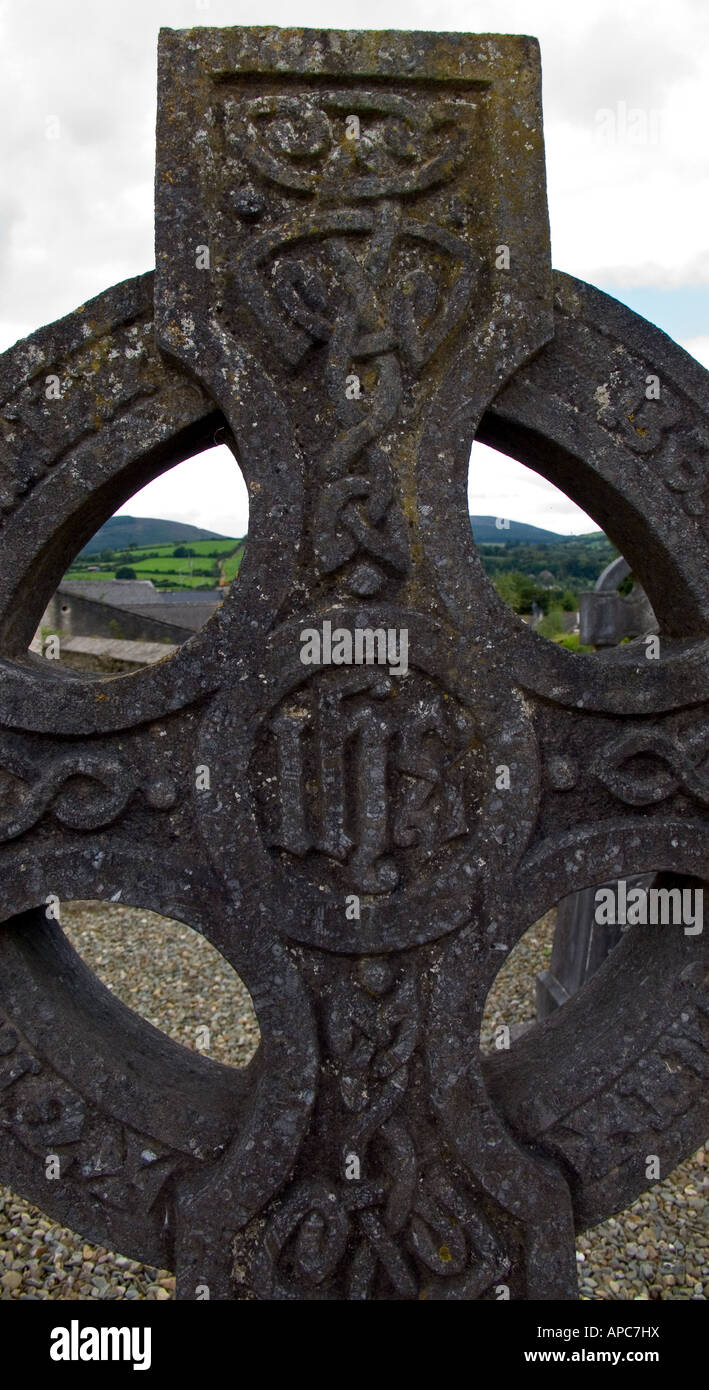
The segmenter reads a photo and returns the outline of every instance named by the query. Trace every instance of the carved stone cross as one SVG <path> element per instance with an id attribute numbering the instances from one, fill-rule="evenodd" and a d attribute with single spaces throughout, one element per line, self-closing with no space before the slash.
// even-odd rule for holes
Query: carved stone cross
<path id="1" fill-rule="evenodd" d="M 573 890 L 656 869 L 701 879 L 707 869 L 709 423 L 705 372 L 661 334 L 601 293 L 550 270 L 537 42 L 524 37 L 202 28 L 161 34 L 156 198 L 157 272 L 111 290 L 0 358 L 4 559 L 0 579 L 3 930 L 0 934 L 0 1176 L 72 1227 L 138 1258 L 176 1269 L 181 1298 L 548 1299 L 576 1297 L 574 1233 L 624 1206 L 647 1185 L 647 1155 L 658 1155 L 662 1176 L 704 1136 L 701 966 L 705 937 L 676 927 L 631 929 L 604 968 L 564 1009 L 493 1059 L 481 1059 L 478 1033 L 487 992 L 525 927 Z M 44 605 L 77 550 L 136 488 L 219 438 L 231 445 L 249 484 L 249 545 L 237 586 L 208 624 L 170 659 L 140 673 L 99 681 L 62 672 L 26 651 Z M 604 526 L 644 583 L 662 627 L 658 659 L 628 647 L 591 660 L 551 646 L 500 602 L 475 554 L 465 502 L 470 443 L 477 435 L 544 473 Z M 172 1044 L 105 991 L 40 906 L 49 898 L 120 899 L 180 919 L 206 935 L 249 986 L 262 1033 L 257 1057 L 240 1073 Z M 60 1155 L 62 1181 L 46 1182 L 46 1153 Z M 59 376 L 61 398 L 44 397 L 47 374 Z M 660 395 L 643 396 L 650 373 L 661 381 Z"/>

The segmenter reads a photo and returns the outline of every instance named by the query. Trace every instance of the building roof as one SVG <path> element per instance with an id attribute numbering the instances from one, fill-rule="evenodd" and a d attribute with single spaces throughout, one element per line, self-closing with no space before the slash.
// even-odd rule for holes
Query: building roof
<path id="1" fill-rule="evenodd" d="M 150 580 L 94 580 L 90 581 L 72 580 L 64 580 L 59 586 L 58 592 L 85 598 L 119 607 L 130 607 L 142 603 L 159 602 L 159 592 Z"/>
<path id="2" fill-rule="evenodd" d="M 225 596 L 224 589 L 201 590 L 192 588 L 183 590 L 155 590 L 156 594 L 159 594 L 160 601 L 170 604 L 177 604 L 190 603 L 197 604 L 220 603 Z"/>
<path id="3" fill-rule="evenodd" d="M 65 580 L 59 586 L 59 593 L 95 601 L 114 607 L 128 609 L 141 615 L 181 626 L 194 631 L 201 627 L 225 596 L 225 589 L 201 590 L 190 589 L 169 591 L 157 589 L 151 580 L 97 580 L 93 581 Z"/>
<path id="4" fill-rule="evenodd" d="M 198 604 L 187 602 L 183 604 L 175 603 L 168 606 L 160 603 L 138 604 L 130 605 L 129 611 L 140 616 L 161 621 L 167 621 L 173 625 L 194 631 L 199 630 L 215 610 L 221 600 L 220 595 L 218 598 L 207 603 Z"/>

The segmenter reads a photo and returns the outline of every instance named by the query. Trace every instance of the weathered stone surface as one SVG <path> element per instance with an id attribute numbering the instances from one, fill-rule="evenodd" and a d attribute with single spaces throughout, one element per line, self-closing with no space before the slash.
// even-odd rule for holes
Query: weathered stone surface
<path id="1" fill-rule="evenodd" d="M 599 967 L 609 952 L 619 941 L 621 932 L 619 923 L 600 924 L 596 919 L 596 886 L 565 897 L 558 905 L 552 957 L 548 968 L 537 976 L 536 990 L 538 1018 L 543 1018 L 566 1002 Z M 616 646 L 626 638 L 658 632 L 658 623 L 642 586 L 634 583 L 628 596 L 618 593 L 619 587 L 630 573 L 630 565 L 620 555 L 604 569 L 592 590 L 580 594 L 580 642 L 599 648 Z M 640 875 L 627 879 L 627 886 L 648 888 L 652 882 L 652 875 Z"/>
<path id="2" fill-rule="evenodd" d="M 67 655 L 87 659 L 84 669 L 99 669 L 103 661 L 105 671 L 117 671 L 122 666 L 146 666 L 174 654 L 178 645 L 144 641 L 137 641 L 99 637 L 76 636 L 61 640 L 61 656 L 64 661 Z M 29 650 L 42 654 L 43 646 L 39 638 L 34 638 Z M 76 669 L 80 669 L 79 664 L 70 662 Z M 97 665 L 91 666 L 93 659 Z"/>
<path id="3" fill-rule="evenodd" d="M 619 556 L 606 567 L 596 582 L 593 591 L 582 592 L 579 596 L 580 638 L 581 645 L 591 645 L 597 648 L 617 645 L 626 638 L 658 632 L 658 624 L 646 594 L 640 585 L 634 582 L 630 594 L 621 594 L 618 589 L 630 573 L 630 566 L 623 556 Z"/>
<path id="4" fill-rule="evenodd" d="M 664 869 L 702 877 L 708 871 L 702 741 L 707 701 L 707 565 L 699 462 L 685 488 L 684 443 L 707 436 L 706 375 L 679 349 L 604 296 L 564 276 L 550 277 L 536 43 L 488 36 L 195 30 L 161 37 L 154 330 L 151 276 L 115 288 L 0 359 L 4 565 L 0 574 L 0 748 L 3 773 L 0 1092 L 3 1179 L 89 1237 L 178 1272 L 179 1296 L 346 1299 L 575 1297 L 574 1230 L 613 1212 L 643 1189 L 648 1151 L 667 1169 L 705 1136 L 702 936 L 631 929 L 606 967 L 559 1014 L 483 1065 L 477 1045 L 489 985 L 524 928 L 564 894 L 624 873 Z M 66 674 L 26 651 L 40 615 L 70 558 L 134 489 L 217 436 L 234 447 L 250 487 L 248 554 L 226 603 L 175 655 L 147 670 L 104 681 Z M 632 649 L 591 660 L 551 647 L 504 609 L 476 558 L 465 506 L 468 450 L 475 432 L 547 474 L 608 528 L 639 574 L 662 624 L 662 658 L 652 663 Z M 41 906 L 49 896 L 120 899 L 180 919 L 206 934 L 250 988 L 263 1037 L 257 1057 L 239 1073 L 184 1050 L 131 1014 L 94 979 Z M 407 673 L 384 664 L 303 665 L 301 632 L 328 624 L 349 634 L 378 628 L 408 635 Z M 651 369 L 683 412 L 649 401 L 640 436 L 627 432 L 622 411 Z M 62 1181 L 46 1182 L 46 1153 L 60 1154 Z M 48 373 L 63 382 L 60 400 L 43 395 Z"/>
<path id="5" fill-rule="evenodd" d="M 617 883 L 587 888 L 562 899 L 557 908 L 556 921 L 551 958 L 548 967 L 537 975 L 536 984 L 537 1017 L 542 1019 L 567 1002 L 599 968 L 609 953 L 621 940 L 621 924 L 617 922 L 599 923 L 596 919 L 598 902 L 597 889 L 601 887 L 618 888 Z M 624 880 L 627 889 L 636 887 L 649 888 L 653 880 L 653 875 L 640 875 Z"/>

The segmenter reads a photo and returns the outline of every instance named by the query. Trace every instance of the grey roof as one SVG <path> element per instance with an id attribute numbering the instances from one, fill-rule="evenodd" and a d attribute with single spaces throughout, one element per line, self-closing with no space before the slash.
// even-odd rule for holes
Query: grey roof
<path id="1" fill-rule="evenodd" d="M 174 610 L 190 607 L 204 610 L 197 618 L 192 617 L 187 627 L 200 626 L 205 619 L 205 610 L 211 612 L 225 597 L 226 589 L 200 590 L 158 590 L 150 580 L 98 580 L 94 581 L 66 580 L 59 585 L 59 592 L 84 598 L 118 607 L 134 609 L 170 622 L 179 622 Z"/>
<path id="2" fill-rule="evenodd" d="M 165 622 L 169 621 L 173 625 L 194 631 L 198 630 L 215 610 L 218 605 L 219 600 L 201 604 L 188 603 L 182 604 L 176 603 L 169 606 L 158 603 L 130 605 L 129 611 L 140 616 Z"/>
<path id="3" fill-rule="evenodd" d="M 209 590 L 188 589 L 182 590 L 155 590 L 160 596 L 160 601 L 172 604 L 192 603 L 197 604 L 217 604 L 224 600 L 226 589 L 222 588 Z"/>
<path id="4" fill-rule="evenodd" d="M 120 607 L 130 607 L 140 603 L 159 602 L 159 592 L 150 580 L 98 580 L 92 581 L 64 580 L 59 587 L 59 593 L 65 593 Z"/>

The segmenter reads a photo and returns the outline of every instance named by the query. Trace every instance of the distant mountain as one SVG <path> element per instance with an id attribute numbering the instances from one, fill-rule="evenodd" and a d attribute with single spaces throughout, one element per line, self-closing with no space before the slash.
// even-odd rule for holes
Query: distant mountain
<path id="1" fill-rule="evenodd" d="M 80 552 L 84 556 L 94 555 L 103 550 L 122 550 L 137 546 L 154 546 L 162 544 L 176 544 L 199 540 L 226 539 L 222 534 L 200 528 L 192 525 L 155 518 L 132 517 L 127 515 L 118 515 L 109 519 Z M 581 540 L 603 539 L 603 532 L 589 533 L 582 537 L 569 536 L 510 519 L 505 527 L 496 525 L 497 518 L 493 516 L 471 516 L 470 520 L 474 539 L 478 542 L 501 544 L 508 542 L 525 542 L 529 544 L 562 543 Z"/>
<path id="2" fill-rule="evenodd" d="M 475 542 L 491 542 L 499 544 L 511 541 L 525 541 L 533 543 L 561 542 L 571 539 L 567 536 L 529 524 L 507 519 L 508 525 L 502 526 L 495 523 L 503 519 L 492 516 L 471 516 L 470 521 Z"/>
<path id="3" fill-rule="evenodd" d="M 133 517 L 126 515 L 118 515 L 109 519 L 98 531 L 80 553 L 85 556 L 105 550 L 117 550 L 140 546 L 148 546 L 225 538 L 220 534 L 188 524 L 153 518 Z"/>

